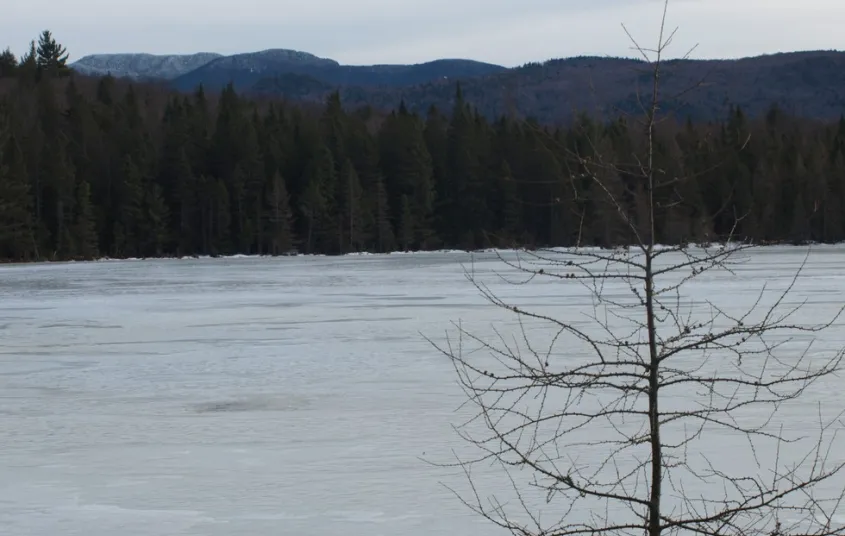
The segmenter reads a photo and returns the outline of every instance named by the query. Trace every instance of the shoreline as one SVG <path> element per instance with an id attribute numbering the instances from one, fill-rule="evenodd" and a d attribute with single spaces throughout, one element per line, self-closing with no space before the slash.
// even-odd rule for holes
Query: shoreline
<path id="1" fill-rule="evenodd" d="M 92 259 L 76 260 L 72 259 L 19 261 L 0 260 L 0 269 L 7 266 L 12 267 L 67 264 L 133 262 L 202 260 L 226 260 L 276 258 L 326 258 L 398 256 L 403 255 L 486 254 L 522 252 L 528 253 L 545 252 L 552 252 L 560 254 L 577 251 L 617 251 L 623 249 L 633 250 L 639 246 L 631 245 L 614 248 L 610 247 L 588 246 L 578 248 L 571 246 L 544 247 L 531 249 L 525 248 L 489 248 L 473 250 L 449 249 L 404 251 L 400 250 L 382 253 L 364 252 L 354 252 L 339 254 L 311 253 L 298 253 L 274 255 L 266 254 L 197 255 L 140 257 L 111 257 L 105 256 Z M 753 244 L 747 249 L 797 248 L 834 249 L 845 247 L 845 241 L 833 243 L 816 243 L 794 244 L 788 242 Z M 701 249 L 717 247 L 725 247 L 725 243 L 695 244 L 691 243 L 686 246 L 687 249 Z M 680 247 L 676 245 L 655 244 L 655 249 L 670 249 Z"/>

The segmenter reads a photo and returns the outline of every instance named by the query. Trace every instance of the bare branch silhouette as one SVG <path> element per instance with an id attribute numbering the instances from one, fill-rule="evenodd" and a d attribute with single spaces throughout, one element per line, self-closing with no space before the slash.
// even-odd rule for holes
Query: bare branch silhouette
<path id="1" fill-rule="evenodd" d="M 757 246 L 735 236 L 742 214 L 718 243 L 658 245 L 656 227 L 683 198 L 674 188 L 685 180 L 682 176 L 667 178 L 656 162 L 656 126 L 659 120 L 662 58 L 676 31 L 665 32 L 669 0 L 665 0 L 657 47 L 646 50 L 628 33 L 636 49 L 652 67 L 652 88 L 643 109 L 644 146 L 635 148 L 628 166 L 612 162 L 599 141 L 589 140 L 589 155 L 573 147 L 570 152 L 578 167 L 571 175 L 589 184 L 589 200 L 607 207 L 633 244 L 604 249 L 579 246 L 496 254 L 506 269 L 492 274 L 497 282 L 519 288 L 542 281 L 565 285 L 568 293 L 588 300 L 583 319 L 559 318 L 552 312 L 514 303 L 483 281 L 483 274 L 467 268 L 466 277 L 489 303 L 515 315 L 515 335 L 496 328 L 493 337 L 482 337 L 456 322 L 457 340 L 431 344 L 450 360 L 475 417 L 455 429 L 478 454 L 446 465 L 462 469 L 472 492 L 458 498 L 474 512 L 513 534 L 545 536 L 623 534 L 656 536 L 683 532 L 709 536 L 829 536 L 845 534 L 843 462 L 831 461 L 843 416 L 817 409 L 817 437 L 809 439 L 786 429 L 781 411 L 805 396 L 819 381 L 842 372 L 843 352 L 814 349 L 814 336 L 835 324 L 843 312 L 842 307 L 826 323 L 810 324 L 798 318 L 803 305 L 791 299 L 808 257 L 784 286 L 771 290 L 766 283 L 746 308 L 723 307 L 707 296 L 697 296 L 694 284 L 710 272 L 735 276 L 746 251 Z M 483 498 L 474 468 L 503 470 L 511 499 Z M 661 199 L 668 190 L 674 195 L 667 203 Z"/>

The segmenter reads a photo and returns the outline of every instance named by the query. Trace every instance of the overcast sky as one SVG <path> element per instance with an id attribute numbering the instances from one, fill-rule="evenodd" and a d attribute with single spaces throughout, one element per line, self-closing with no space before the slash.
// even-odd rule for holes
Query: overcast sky
<path id="1" fill-rule="evenodd" d="M 45 27 L 68 49 L 72 61 L 90 53 L 146 52 L 159 54 L 207 51 L 227 54 L 275 48 L 298 49 L 351 64 L 420 62 L 438 58 L 468 58 L 511 66 L 527 62 L 577 55 L 632 56 L 622 22 L 645 44 L 654 44 L 663 0 L 73 0 L 12 1 L 3 7 L 0 22 L 0 49 L 9 46 L 19 55 Z M 845 49 L 845 0 L 671 0 L 668 25 L 680 29 L 671 52 L 678 56 L 697 43 L 694 58 L 736 57 L 783 51 L 819 49 Z"/>

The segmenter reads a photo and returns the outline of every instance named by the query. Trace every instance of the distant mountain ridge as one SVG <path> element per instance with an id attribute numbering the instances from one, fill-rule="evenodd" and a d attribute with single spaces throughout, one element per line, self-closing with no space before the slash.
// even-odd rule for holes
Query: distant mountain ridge
<path id="1" fill-rule="evenodd" d="M 443 59 L 419 64 L 352 66 L 304 52 L 285 49 L 274 49 L 228 56 L 210 53 L 180 56 L 156 56 L 145 54 L 88 55 L 70 66 L 84 74 L 163 80 L 179 91 L 192 91 L 201 86 L 215 92 L 231 82 L 239 92 L 263 94 L 307 101 L 321 101 L 331 92 L 339 89 L 344 104 L 351 107 L 370 106 L 389 110 L 404 102 L 409 109 L 423 112 L 432 105 L 447 109 L 454 100 L 456 82 L 460 81 L 465 98 L 489 118 L 504 114 L 535 117 L 542 122 L 568 122 L 579 112 L 610 116 L 637 110 L 637 90 L 642 91 L 649 77 L 643 60 L 584 56 L 529 64 L 514 68 L 463 59 Z M 672 60 L 665 63 L 663 87 L 667 95 L 683 94 L 665 105 L 696 121 L 722 118 L 731 105 L 739 105 L 751 115 L 763 113 L 774 103 L 796 114 L 814 118 L 838 118 L 845 110 L 845 51 L 805 51 L 727 60 Z M 703 82 L 692 92 L 684 91 Z"/>
<path id="2" fill-rule="evenodd" d="M 362 84 L 341 84 L 316 74 L 284 73 L 258 81 L 251 88 L 253 92 L 299 100 L 321 101 L 332 91 L 339 90 L 343 102 L 350 108 L 369 106 L 384 109 L 395 109 L 402 102 L 411 110 L 423 113 L 432 105 L 446 111 L 454 104 L 456 81 L 460 81 L 464 98 L 490 119 L 507 114 L 519 117 L 533 117 L 542 123 L 568 123 L 579 113 L 606 118 L 641 112 L 638 94 L 650 91 L 651 75 L 649 65 L 638 59 L 581 56 L 572 58 L 551 60 L 474 76 L 451 76 L 405 86 L 366 86 Z M 845 51 L 801 51 L 727 60 L 670 60 L 663 63 L 662 78 L 663 110 L 675 110 L 680 119 L 689 118 L 695 121 L 722 120 L 733 105 L 740 106 L 750 117 L 765 114 L 773 104 L 797 116 L 821 119 L 838 119 L 845 111 Z"/>
<path id="3" fill-rule="evenodd" d="M 122 78 L 169 81 L 175 89 L 190 91 L 201 85 L 210 90 L 217 90 L 231 82 L 236 88 L 247 91 L 262 80 L 288 74 L 311 76 L 325 83 L 339 85 L 385 86 L 399 87 L 419 84 L 445 77 L 463 78 L 480 76 L 507 71 L 506 67 L 465 59 L 442 59 L 415 65 L 389 64 L 362 66 L 342 65 L 335 60 L 316 56 L 306 52 L 287 49 L 270 49 L 261 51 L 224 56 L 219 54 L 201 53 L 190 55 L 102 54 L 86 56 L 70 65 L 72 69 L 87 75 L 110 75 Z"/>
<path id="4" fill-rule="evenodd" d="M 83 74 L 97 76 L 104 76 L 110 74 L 115 77 L 128 78 L 139 80 L 171 80 L 196 69 L 223 56 L 215 53 L 199 53 L 187 55 L 157 55 L 141 53 L 131 54 L 96 54 L 86 56 L 71 64 L 71 68 Z"/>
<path id="5" fill-rule="evenodd" d="M 308 76 L 327 84 L 337 86 L 389 87 L 406 87 L 446 78 L 456 78 L 461 79 L 487 75 L 507 71 L 506 67 L 467 60 L 442 60 L 412 65 L 383 65 L 357 66 L 341 65 L 337 63 L 301 61 L 297 62 L 275 59 L 257 61 L 251 56 L 248 61 L 235 61 L 230 63 L 228 58 L 213 61 L 174 80 L 174 87 L 181 90 L 191 90 L 201 84 L 210 89 L 220 89 L 231 81 L 237 90 L 249 90 L 264 79 L 291 74 Z"/>

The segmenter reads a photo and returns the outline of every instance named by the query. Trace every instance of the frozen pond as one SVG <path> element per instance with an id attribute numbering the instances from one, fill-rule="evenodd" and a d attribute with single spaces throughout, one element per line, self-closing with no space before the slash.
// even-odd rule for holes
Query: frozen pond
<path id="1" fill-rule="evenodd" d="M 451 448 L 463 445 L 451 427 L 460 420 L 456 411 L 463 400 L 452 365 L 425 342 L 420 333 L 442 340 L 451 320 L 469 320 L 481 327 L 508 317 L 488 305 L 462 274 L 463 254 L 421 254 L 333 258 L 221 259 L 112 262 L 0 267 L 0 528 L 9 536 L 255 535 L 376 536 L 502 533 L 471 514 L 440 482 L 463 482 L 452 473 L 426 464 L 421 458 L 448 457 Z M 698 291 L 739 299 L 759 289 L 749 284 L 769 280 L 782 287 L 804 255 L 798 247 L 755 251 L 737 280 L 707 275 L 698 285 Z M 794 291 L 815 311 L 832 312 L 845 296 L 845 249 L 821 248 L 813 256 L 803 283 Z M 568 297 L 565 285 L 522 287 L 533 304 L 556 307 L 561 315 L 578 314 L 584 304 Z M 828 384 L 825 396 L 845 406 L 842 387 Z M 841 326 L 826 334 L 825 344 L 845 344 Z M 478 268 L 501 266 L 489 256 Z"/>

